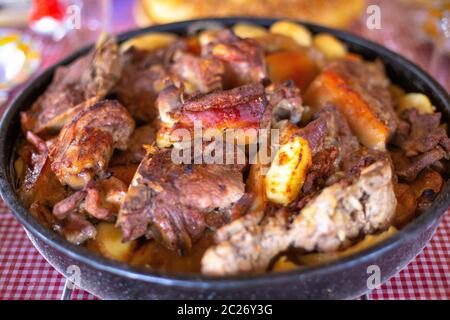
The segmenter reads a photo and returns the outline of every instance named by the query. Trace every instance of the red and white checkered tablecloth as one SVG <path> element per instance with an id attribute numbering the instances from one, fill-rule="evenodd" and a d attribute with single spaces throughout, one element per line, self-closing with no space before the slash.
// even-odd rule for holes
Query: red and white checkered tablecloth
<path id="1" fill-rule="evenodd" d="M 0 200 L 0 299 L 60 299 L 64 288 L 65 280 L 53 267 L 49 265 L 33 246 L 20 225 Z M 404 269 L 378 289 L 372 291 L 366 298 L 371 299 L 450 299 L 450 209 L 444 216 L 433 238 L 421 254 Z M 77 300 L 96 299 L 96 297 L 82 290 L 77 289 L 73 291 L 72 298 Z"/>
<path id="2" fill-rule="evenodd" d="M 3 204 L 0 199 L 0 300 L 25 300 L 29 299 L 44 300 L 60 299 L 62 295 L 65 283 L 65 278 L 54 269 L 38 252 L 34 247 L 19 223 L 9 211 L 10 210 L 4 208 Z M 72 293 L 72 299 L 77 300 L 89 300 L 96 299 L 96 297 L 83 290 L 75 289 Z"/>

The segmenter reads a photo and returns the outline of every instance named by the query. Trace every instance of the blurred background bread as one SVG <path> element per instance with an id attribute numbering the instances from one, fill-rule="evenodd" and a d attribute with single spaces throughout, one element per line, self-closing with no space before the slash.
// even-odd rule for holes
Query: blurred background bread
<path id="1" fill-rule="evenodd" d="M 207 17 L 238 16 L 279 17 L 304 20 L 333 27 L 344 28 L 348 26 L 363 12 L 365 0 L 222 0 L 218 1 L 202 0 L 141 0 L 137 2 L 134 12 L 136 19 L 140 25 L 166 23 L 191 19 Z"/>

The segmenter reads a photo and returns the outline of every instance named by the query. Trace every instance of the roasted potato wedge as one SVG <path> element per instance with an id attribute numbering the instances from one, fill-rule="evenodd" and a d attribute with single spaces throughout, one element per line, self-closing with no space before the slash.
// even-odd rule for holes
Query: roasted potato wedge
<path id="1" fill-rule="evenodd" d="M 322 33 L 315 36 L 313 42 L 315 47 L 321 52 L 325 55 L 325 57 L 330 59 L 337 58 L 342 58 L 346 56 L 348 52 L 348 50 L 345 44 L 332 35 L 327 33 Z"/>
<path id="2" fill-rule="evenodd" d="M 431 103 L 430 99 L 425 95 L 421 93 L 409 93 L 399 98 L 396 104 L 396 110 L 400 113 L 408 109 L 415 108 L 421 113 L 431 113 L 435 112 L 435 107 Z"/>
<path id="3" fill-rule="evenodd" d="M 155 241 L 149 241 L 138 247 L 135 252 L 134 252 L 129 260 L 130 265 L 135 266 L 148 267 L 151 262 L 151 258 L 156 249 L 155 249 L 157 245 Z"/>
<path id="4" fill-rule="evenodd" d="M 120 46 L 120 50 L 123 52 L 131 47 L 135 47 L 137 49 L 147 51 L 152 51 L 157 49 L 162 48 L 167 46 L 178 38 L 176 34 L 170 33 L 163 33 L 156 32 L 138 36 L 126 41 Z"/>
<path id="5" fill-rule="evenodd" d="M 245 23 L 237 23 L 237 24 L 233 26 L 232 30 L 238 37 L 243 38 L 255 38 L 266 35 L 269 31 L 267 29 L 261 26 L 253 24 Z"/>
<path id="6" fill-rule="evenodd" d="M 300 136 L 293 136 L 287 143 L 283 144 L 277 152 L 265 178 L 265 186 L 267 198 L 273 202 L 282 205 L 287 205 L 297 198 L 305 179 L 306 174 L 312 163 L 311 151 L 308 142 Z"/>
<path id="7" fill-rule="evenodd" d="M 296 42 L 291 38 L 287 36 L 280 34 L 268 33 L 263 36 L 260 36 L 254 39 L 264 48 L 265 53 L 287 52 L 303 50 L 304 48 Z"/>
<path id="8" fill-rule="evenodd" d="M 284 20 L 285 21 L 279 21 L 274 23 L 270 28 L 271 33 L 280 34 L 290 37 L 301 46 L 307 47 L 311 46 L 312 42 L 312 36 L 310 31 L 305 27 L 299 24 L 292 22 Z"/>
<path id="9" fill-rule="evenodd" d="M 287 271 L 299 268 L 299 265 L 296 264 L 288 259 L 287 256 L 283 255 L 277 259 L 272 268 L 272 271 L 277 272 Z"/>
<path id="10" fill-rule="evenodd" d="M 100 253 L 105 257 L 124 262 L 127 262 L 131 257 L 136 246 L 136 241 L 122 242 L 122 233 L 120 229 L 115 227 L 114 224 L 102 222 L 96 226 L 97 230 L 97 235 L 95 239 L 89 242 L 88 247 L 89 248 L 94 251 L 98 251 Z"/>

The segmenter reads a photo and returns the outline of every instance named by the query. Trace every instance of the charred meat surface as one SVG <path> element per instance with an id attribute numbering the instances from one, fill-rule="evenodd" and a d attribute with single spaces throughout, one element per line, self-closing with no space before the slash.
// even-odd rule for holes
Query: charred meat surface
<path id="1" fill-rule="evenodd" d="M 110 100 L 105 100 L 94 104 L 81 112 L 69 123 L 64 126 L 49 155 L 51 162 L 51 168 L 63 185 L 68 185 L 74 189 L 81 189 L 96 177 L 105 177 L 108 164 L 114 149 L 125 150 L 128 146 L 128 142 L 135 126 L 133 119 L 125 108 L 116 101 Z"/>
<path id="2" fill-rule="evenodd" d="M 171 150 L 154 150 L 143 159 L 132 181 L 119 213 L 117 224 L 123 231 L 124 240 L 135 239 L 143 235 L 156 239 L 170 249 L 189 250 L 192 246 L 193 242 L 200 237 L 207 226 L 205 216 L 208 212 L 214 215 L 227 215 L 227 210 L 244 195 L 244 185 L 241 172 L 237 171 L 232 166 L 220 165 L 206 165 L 176 164 L 171 160 Z"/>

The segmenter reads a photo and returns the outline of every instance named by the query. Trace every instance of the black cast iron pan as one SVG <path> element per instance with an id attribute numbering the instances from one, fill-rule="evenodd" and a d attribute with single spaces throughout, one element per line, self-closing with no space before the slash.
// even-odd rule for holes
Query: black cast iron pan
<path id="1" fill-rule="evenodd" d="M 66 276 L 73 276 L 73 270 L 79 269 L 82 288 L 102 298 L 113 299 L 211 299 L 215 298 L 248 299 L 254 298 L 267 299 L 285 298 L 292 299 L 338 299 L 358 297 L 369 290 L 368 279 L 374 269 L 368 267 L 375 265 L 380 269 L 382 282 L 387 280 L 405 266 L 422 250 L 433 234 L 440 218 L 450 205 L 450 188 L 447 182 L 431 207 L 424 213 L 396 234 L 385 241 L 352 256 L 319 266 L 278 273 L 268 273 L 260 275 L 213 278 L 200 275 L 153 272 L 103 258 L 89 252 L 84 248 L 73 245 L 55 233 L 38 223 L 24 208 L 14 190 L 13 163 L 15 142 L 20 133 L 19 112 L 30 107 L 32 103 L 44 90 L 51 80 L 56 67 L 67 64 L 87 52 L 91 45 L 73 54 L 50 68 L 28 85 L 4 114 L 0 124 L 0 192 L 5 202 L 26 230 L 34 245 L 50 264 Z M 330 32 L 346 43 L 351 51 L 361 54 L 367 59 L 379 58 L 384 62 L 390 79 L 408 91 L 422 92 L 428 96 L 443 116 L 445 122 L 449 123 L 450 115 L 450 99 L 448 93 L 424 71 L 404 58 L 379 45 L 345 32 L 305 23 L 304 25 L 314 33 L 321 32 Z M 123 41 L 135 36 L 149 32 L 173 32 L 179 34 L 185 34 L 189 26 L 197 22 L 214 22 L 229 26 L 244 21 L 268 27 L 276 20 L 272 19 L 242 18 L 225 18 L 196 20 L 156 26 L 129 32 L 119 35 L 119 40 Z"/>

